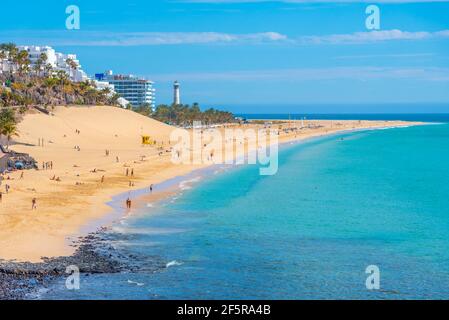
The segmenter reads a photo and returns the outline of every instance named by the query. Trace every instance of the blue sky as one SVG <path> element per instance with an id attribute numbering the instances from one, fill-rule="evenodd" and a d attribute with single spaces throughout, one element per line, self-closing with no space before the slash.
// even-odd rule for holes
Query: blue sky
<path id="1" fill-rule="evenodd" d="M 155 81 L 159 103 L 170 103 L 172 99 L 171 83 L 175 80 L 181 81 L 183 103 L 198 102 L 206 106 L 228 107 L 235 112 L 301 112 L 306 105 L 309 112 L 338 112 L 344 106 L 345 111 L 364 112 L 363 105 L 370 106 L 369 111 L 385 111 L 387 107 L 377 105 L 393 103 L 421 104 L 409 107 L 411 111 L 449 111 L 449 1 L 402 0 L 377 2 L 381 13 L 381 30 L 373 32 L 365 28 L 365 8 L 372 2 L 360 1 L 324 1 L 202 0 L 178 1 L 146 0 L 121 1 L 107 0 L 37 1 L 3 2 L 0 29 L 0 42 L 12 41 L 18 44 L 48 44 L 63 52 L 77 54 L 86 72 L 91 75 L 111 68 L 116 73 L 132 73 Z M 81 30 L 65 30 L 66 12 L 67 5 L 77 5 L 81 11 Z M 434 105 L 447 104 L 447 108 Z"/>

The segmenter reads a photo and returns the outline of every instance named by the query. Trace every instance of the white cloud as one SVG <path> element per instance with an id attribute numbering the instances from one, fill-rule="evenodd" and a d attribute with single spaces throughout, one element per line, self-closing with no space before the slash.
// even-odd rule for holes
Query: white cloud
<path id="1" fill-rule="evenodd" d="M 340 45 L 373 43 L 391 41 L 419 41 L 437 39 L 449 39 L 449 30 L 444 30 L 433 32 L 423 31 L 411 32 L 396 30 L 391 30 L 360 32 L 345 34 L 318 35 L 291 37 L 281 33 L 271 31 L 267 32 L 239 34 L 214 32 L 108 32 L 80 31 L 75 33 L 64 31 L 18 31 L 14 32 L 8 31 L 0 32 L 0 40 L 26 44 L 46 44 L 57 46 L 139 46 L 172 45 L 220 44 L 242 44 L 247 45 L 284 43 L 291 45 L 307 46 L 314 45 Z"/>
<path id="2" fill-rule="evenodd" d="M 295 39 L 283 34 L 276 32 L 271 32 L 240 34 L 223 33 L 213 32 L 142 32 L 120 33 L 110 33 L 100 34 L 87 32 L 82 36 L 75 39 L 67 40 L 63 40 L 59 45 L 102 46 L 130 46 L 163 45 L 200 44 L 222 43 L 253 44 L 287 42 L 294 45 L 345 44 L 359 44 L 377 42 L 406 40 L 413 41 L 449 38 L 449 30 L 444 30 L 436 32 L 429 32 L 425 31 L 411 32 L 396 30 L 391 30 L 362 32 L 358 32 L 350 34 L 338 34 L 318 36 L 302 36 Z"/>
<path id="3" fill-rule="evenodd" d="M 431 67 L 415 68 L 371 67 L 331 67 L 329 68 L 307 68 L 241 71 L 218 72 L 196 73 L 187 73 L 152 75 L 151 78 L 157 81 L 170 81 L 174 79 L 191 82 L 198 81 L 294 81 L 334 80 L 350 79 L 351 80 L 366 81 L 376 79 L 409 79 L 425 81 L 449 81 L 449 68 L 439 68 Z"/>
<path id="4" fill-rule="evenodd" d="M 436 54 L 434 53 L 393 53 L 391 54 L 374 54 L 360 55 L 356 55 L 338 56 L 333 59 L 338 60 L 344 60 L 363 59 L 367 59 L 388 58 L 402 59 L 405 58 L 427 58 L 436 56 Z"/>
<path id="5" fill-rule="evenodd" d="M 288 39 L 285 35 L 275 32 L 252 33 L 246 34 L 236 34 L 212 32 L 143 32 L 115 33 L 79 32 L 76 38 L 70 39 L 65 38 L 53 39 L 53 45 L 99 46 L 139 46 L 162 45 L 200 44 L 223 43 L 243 43 L 256 44 L 261 43 L 282 41 Z"/>
<path id="6" fill-rule="evenodd" d="M 352 44 L 376 42 L 399 40 L 422 40 L 444 38 L 449 38 L 449 30 L 445 30 L 436 32 L 428 32 L 424 31 L 416 32 L 408 32 L 395 29 L 395 30 L 374 31 L 366 32 L 358 32 L 350 34 L 339 34 L 319 36 L 307 36 L 299 38 L 298 42 L 305 44 Z"/>

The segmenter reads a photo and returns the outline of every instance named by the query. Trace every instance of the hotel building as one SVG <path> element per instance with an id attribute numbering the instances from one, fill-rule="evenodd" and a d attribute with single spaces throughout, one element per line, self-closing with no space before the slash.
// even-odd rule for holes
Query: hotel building
<path id="1" fill-rule="evenodd" d="M 155 90 L 153 87 L 154 83 L 148 80 L 139 78 L 132 75 L 113 75 L 112 71 L 107 71 L 104 73 L 94 75 L 97 81 L 105 81 L 114 86 L 115 92 L 128 101 L 134 107 L 138 107 L 146 104 L 150 105 L 154 110 L 155 106 Z"/>

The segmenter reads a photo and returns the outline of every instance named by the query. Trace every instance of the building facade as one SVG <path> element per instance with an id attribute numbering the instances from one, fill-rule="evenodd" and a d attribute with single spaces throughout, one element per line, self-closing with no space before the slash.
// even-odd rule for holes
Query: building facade
<path id="1" fill-rule="evenodd" d="M 114 75 L 111 70 L 104 73 L 94 75 L 97 81 L 105 81 L 114 86 L 115 92 L 128 101 L 133 107 L 137 107 L 142 106 L 146 104 L 150 105 L 154 110 L 155 106 L 155 90 L 153 86 L 154 84 L 153 82 L 148 80 L 139 78 L 132 75 Z"/>
<path id="2" fill-rule="evenodd" d="M 47 56 L 46 64 L 51 65 L 54 71 L 63 71 L 67 73 L 71 81 L 78 82 L 89 80 L 89 78 L 85 72 L 83 71 L 80 63 L 75 54 L 65 54 L 57 52 L 51 47 L 47 46 L 19 46 L 18 49 L 27 51 L 28 53 L 31 66 L 35 65 L 37 61 L 43 53 Z M 72 60 L 77 67 L 75 69 L 67 63 L 68 59 Z"/>

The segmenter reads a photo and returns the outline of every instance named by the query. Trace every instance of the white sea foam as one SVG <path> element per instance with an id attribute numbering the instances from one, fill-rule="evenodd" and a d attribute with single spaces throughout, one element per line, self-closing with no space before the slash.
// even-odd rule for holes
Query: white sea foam
<path id="1" fill-rule="evenodd" d="M 127 217 L 122 217 L 124 218 L 121 218 L 119 222 L 120 224 L 126 226 L 124 225 L 128 225 L 128 222 L 126 221 L 127 219 Z"/>
<path id="2" fill-rule="evenodd" d="M 192 184 L 201 180 L 201 177 L 195 177 L 195 178 L 188 180 L 183 181 L 179 183 L 179 188 L 182 190 L 188 190 L 192 188 Z"/>
<path id="3" fill-rule="evenodd" d="M 166 268 L 172 267 L 175 266 L 179 266 L 183 264 L 184 263 L 179 262 L 175 260 L 172 261 L 166 264 Z"/>
<path id="4" fill-rule="evenodd" d="M 137 282 L 129 280 L 127 281 L 129 284 L 133 284 L 139 286 L 143 286 L 146 284 Z"/>
<path id="5" fill-rule="evenodd" d="M 26 298 L 30 300 L 39 300 L 43 299 L 43 297 L 46 293 L 50 291 L 50 289 L 46 288 L 39 288 L 36 292 L 30 293 L 25 295 Z"/>
<path id="6" fill-rule="evenodd" d="M 185 231 L 184 229 L 168 228 L 125 228 L 116 226 L 112 228 L 112 231 L 117 233 L 124 234 L 149 235 L 170 234 L 180 233 Z"/>
<path id="7" fill-rule="evenodd" d="M 375 128 L 371 129 L 374 131 L 375 130 L 388 130 L 394 128 L 392 127 L 383 127 L 379 128 Z"/>

